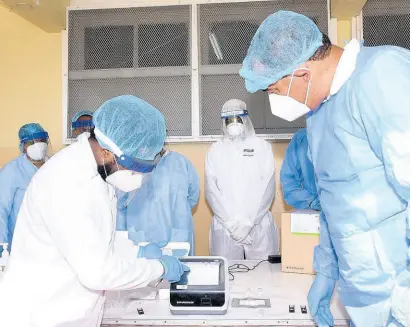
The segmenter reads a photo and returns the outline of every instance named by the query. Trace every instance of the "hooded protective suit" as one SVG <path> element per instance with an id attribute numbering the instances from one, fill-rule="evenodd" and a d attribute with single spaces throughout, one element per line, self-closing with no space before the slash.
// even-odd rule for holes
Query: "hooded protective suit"
<path id="1" fill-rule="evenodd" d="M 222 113 L 223 125 L 223 139 L 213 144 L 206 158 L 205 171 L 206 175 L 205 196 L 214 214 L 210 234 L 210 255 L 221 255 L 231 260 L 240 259 L 266 259 L 268 254 L 277 254 L 279 250 L 278 231 L 271 214 L 270 209 L 275 193 L 275 172 L 274 159 L 271 146 L 268 142 L 257 137 L 246 109 L 245 103 L 239 100 L 230 100 L 223 107 Z M 236 124 L 240 124 L 241 120 L 243 127 L 237 128 L 231 128 Z"/>

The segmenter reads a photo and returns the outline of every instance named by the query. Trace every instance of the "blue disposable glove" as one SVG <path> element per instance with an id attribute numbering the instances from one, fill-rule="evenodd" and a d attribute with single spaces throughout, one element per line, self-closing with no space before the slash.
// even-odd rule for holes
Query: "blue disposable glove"
<path id="1" fill-rule="evenodd" d="M 161 247 L 162 248 L 167 244 L 151 243 L 150 243 L 143 247 L 140 247 L 137 255 L 138 259 L 143 257 L 149 259 L 159 259 L 163 256 Z"/>
<path id="2" fill-rule="evenodd" d="M 164 268 L 164 273 L 162 277 L 172 283 L 180 281 L 181 278 L 184 273 L 190 271 L 189 267 L 180 262 L 178 259 L 172 256 L 163 256 L 159 259 Z"/>
<path id="3" fill-rule="evenodd" d="M 309 308 L 315 322 L 317 323 L 318 327 L 323 327 L 334 326 L 334 321 L 330 309 L 330 301 L 333 294 L 334 289 L 336 281 L 321 274 L 317 274 L 309 292 L 308 296 L 308 300 Z"/>

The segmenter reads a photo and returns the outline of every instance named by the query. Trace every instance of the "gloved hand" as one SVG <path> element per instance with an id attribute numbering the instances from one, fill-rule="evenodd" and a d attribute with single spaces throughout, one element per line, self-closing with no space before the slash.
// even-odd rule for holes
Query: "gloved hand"
<path id="1" fill-rule="evenodd" d="M 240 244 L 247 245 L 251 245 L 253 244 L 253 240 L 251 236 L 249 234 L 245 239 L 239 242 Z"/>
<path id="2" fill-rule="evenodd" d="M 252 245 L 252 239 L 250 235 L 249 235 L 253 226 L 253 225 L 249 223 L 239 222 L 238 223 L 234 225 L 232 229 L 230 230 L 230 234 L 231 236 L 236 242 L 248 245 Z"/>
<path id="3" fill-rule="evenodd" d="M 323 327 L 334 326 L 334 321 L 330 311 L 330 301 L 333 294 L 334 289 L 336 281 L 321 274 L 317 274 L 308 294 L 308 302 L 311 313 L 315 322 L 317 323 L 318 327 Z"/>
<path id="4" fill-rule="evenodd" d="M 172 256 L 162 256 L 159 261 L 163 265 L 164 269 L 164 273 L 162 277 L 172 283 L 180 281 L 181 278 L 184 273 L 190 271 L 189 267 L 180 262 L 178 259 Z"/>
<path id="5" fill-rule="evenodd" d="M 150 243 L 145 246 L 141 247 L 140 247 L 137 255 L 138 259 L 143 257 L 149 259 L 159 259 L 163 256 L 161 247 L 162 248 L 167 244 L 159 243 Z"/>

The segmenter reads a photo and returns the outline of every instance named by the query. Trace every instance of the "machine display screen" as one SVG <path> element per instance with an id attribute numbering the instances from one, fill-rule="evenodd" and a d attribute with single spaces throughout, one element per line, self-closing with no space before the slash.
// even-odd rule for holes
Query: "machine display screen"
<path id="1" fill-rule="evenodd" d="M 220 262 L 185 262 L 184 264 L 190 268 L 190 272 L 187 275 L 187 285 L 194 286 L 215 286 L 219 285 L 220 267 Z"/>

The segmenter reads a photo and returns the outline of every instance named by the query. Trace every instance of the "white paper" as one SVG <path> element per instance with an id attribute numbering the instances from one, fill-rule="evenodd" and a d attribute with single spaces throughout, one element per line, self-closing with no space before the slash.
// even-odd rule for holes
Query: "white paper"
<path id="1" fill-rule="evenodd" d="M 245 306 L 258 306 L 265 305 L 265 301 L 260 299 L 241 299 L 240 301 L 240 305 Z"/>
<path id="2" fill-rule="evenodd" d="M 291 213 L 291 233 L 304 234 L 313 234 L 320 235 L 320 213 L 309 212 L 305 213 L 300 212 Z"/>
<path id="3" fill-rule="evenodd" d="M 188 276 L 188 285 L 199 286 L 215 286 L 219 285 L 219 272 L 220 264 L 217 262 L 187 262 L 186 264 L 190 269 Z"/>

